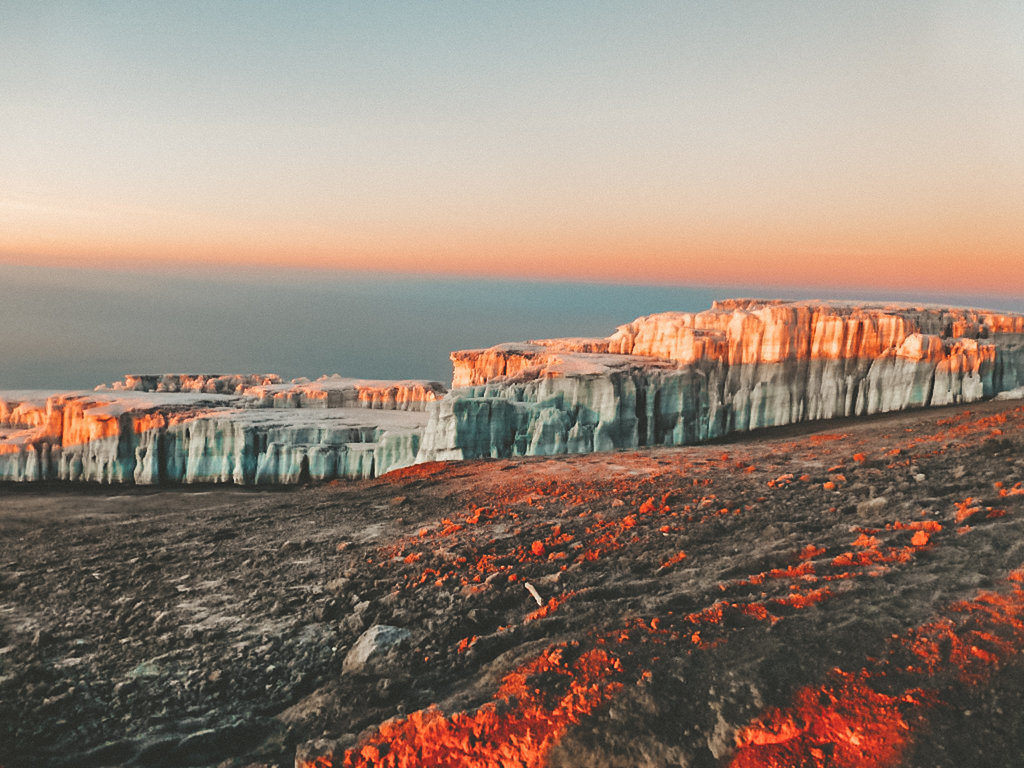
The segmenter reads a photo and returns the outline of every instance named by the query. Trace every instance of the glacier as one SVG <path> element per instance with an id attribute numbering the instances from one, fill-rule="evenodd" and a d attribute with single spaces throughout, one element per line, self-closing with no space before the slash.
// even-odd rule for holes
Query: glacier
<path id="1" fill-rule="evenodd" d="M 1024 315 L 975 309 L 908 304 L 727 299 L 700 313 L 666 312 L 637 318 L 604 338 L 551 338 L 452 352 L 452 387 L 428 380 L 374 380 L 329 376 L 285 382 L 273 374 L 133 374 L 89 392 L 0 391 L 0 480 L 157 484 L 184 483 L 286 484 L 310 480 L 367 479 L 418 462 L 489 457 L 538 456 L 696 443 L 731 433 L 809 421 L 975 401 L 1024 391 Z"/>
<path id="2" fill-rule="evenodd" d="M 806 421 L 977 401 L 1024 385 L 1024 315 L 981 310 L 905 304 L 732 299 L 714 302 L 712 309 L 697 313 L 668 312 L 637 318 L 606 338 L 542 339 L 453 352 L 453 388 L 445 398 L 433 404 L 417 461 L 540 455 L 695 443 L 733 433 Z"/>
<path id="3" fill-rule="evenodd" d="M 348 379 L 336 376 L 282 383 L 274 376 L 166 375 L 128 376 L 125 380 L 87 392 L 0 392 L 0 480 L 19 481 L 57 480 L 124 484 L 195 483 L 276 484 L 315 480 L 368 478 L 414 462 L 427 418 L 425 402 L 442 397 L 446 388 L 438 382 Z"/>

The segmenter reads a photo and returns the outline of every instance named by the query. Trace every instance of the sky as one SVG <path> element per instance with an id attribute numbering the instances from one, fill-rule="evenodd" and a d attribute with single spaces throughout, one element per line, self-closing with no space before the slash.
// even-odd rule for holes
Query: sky
<path id="1" fill-rule="evenodd" d="M 230 273 L 275 268 L 669 285 L 806 286 L 1011 296 L 1024 291 L 1024 2 L 509 2 L 61 2 L 0 0 L 0 262 L 19 265 L 140 269 L 210 265 Z"/>

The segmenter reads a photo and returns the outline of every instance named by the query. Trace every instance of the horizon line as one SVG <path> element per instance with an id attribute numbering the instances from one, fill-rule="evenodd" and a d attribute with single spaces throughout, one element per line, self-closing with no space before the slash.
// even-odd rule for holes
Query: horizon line
<path id="1" fill-rule="evenodd" d="M 221 278 L 325 276 L 350 276 L 356 279 L 389 278 L 400 280 L 428 280 L 436 282 L 459 282 L 482 281 L 502 283 L 597 286 L 702 290 L 745 291 L 743 295 L 731 294 L 720 298 L 774 298 L 773 291 L 798 292 L 818 291 L 820 295 L 808 298 L 827 300 L 847 294 L 877 294 L 877 301 L 885 301 L 887 296 L 898 301 L 901 294 L 914 294 L 936 298 L 945 296 L 1021 299 L 1020 291 L 1004 286 L 950 290 L 944 290 L 925 286 L 889 285 L 883 286 L 860 281 L 838 285 L 812 280 L 805 282 L 740 280 L 717 282 L 697 280 L 690 282 L 674 279 L 650 280 L 625 280 L 610 276 L 570 276 L 559 274 L 542 275 L 483 269 L 468 273 L 441 268 L 414 270 L 387 267 L 375 268 L 326 263 L 302 264 L 283 260 L 266 260 L 254 263 L 240 259 L 211 263 L 185 258 L 154 260 L 133 260 L 127 257 L 115 259 L 81 259 L 69 256 L 37 256 L 0 252 L 0 266 L 39 270 L 64 269 L 95 273 L 162 274 L 172 276 L 217 276 Z"/>

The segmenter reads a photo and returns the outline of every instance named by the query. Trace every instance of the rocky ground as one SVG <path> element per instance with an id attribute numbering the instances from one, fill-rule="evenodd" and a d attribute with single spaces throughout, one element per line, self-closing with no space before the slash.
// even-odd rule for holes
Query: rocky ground
<path id="1" fill-rule="evenodd" d="M 380 765 L 401 766 L 1018 766 L 1024 745 L 1024 406 L 1010 401 L 787 429 L 715 445 L 574 457 L 421 465 L 370 481 L 271 491 L 0 487 L 0 766 L 107 766 Z"/>

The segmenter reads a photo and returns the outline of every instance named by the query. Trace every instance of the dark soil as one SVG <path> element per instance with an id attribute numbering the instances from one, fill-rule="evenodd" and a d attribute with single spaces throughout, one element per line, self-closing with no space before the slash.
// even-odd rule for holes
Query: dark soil
<path id="1" fill-rule="evenodd" d="M 1011 573 L 1024 565 L 1024 478 L 1024 407 L 1011 401 L 767 432 L 727 444 L 584 456 L 422 465 L 371 481 L 280 490 L 0 487 L 0 766 L 291 766 L 296 757 L 322 764 L 439 764 L 422 749 L 424 708 L 451 765 L 651 766 L 796 765 L 1019 766 L 1024 752 L 1024 626 Z M 366 628 L 379 624 L 406 628 L 410 635 L 363 666 L 342 668 L 346 655 Z M 844 724 L 823 731 L 811 722 L 817 717 Z M 476 735 L 454 746 L 470 720 Z M 784 721 L 802 733 L 786 740 Z"/>

